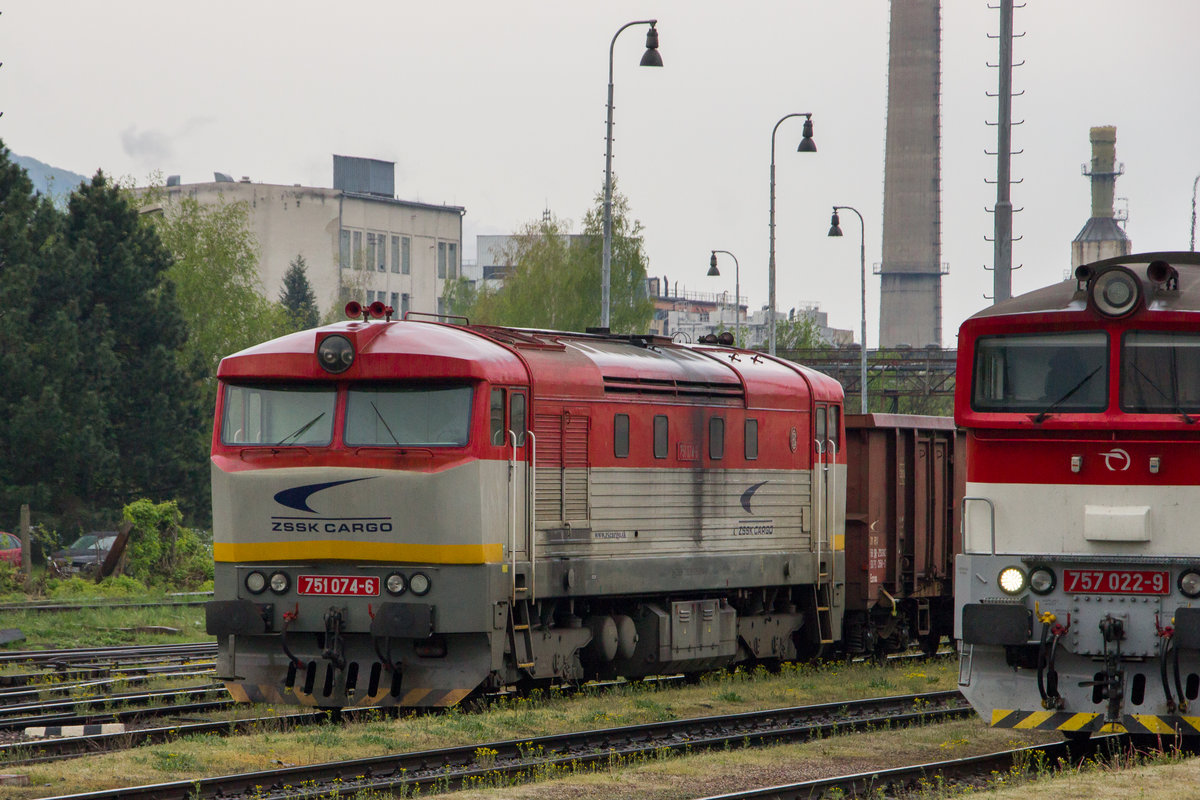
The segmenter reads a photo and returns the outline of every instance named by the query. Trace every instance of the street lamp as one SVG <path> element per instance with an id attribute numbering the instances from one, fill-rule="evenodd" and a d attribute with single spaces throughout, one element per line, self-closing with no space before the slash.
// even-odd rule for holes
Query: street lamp
<path id="1" fill-rule="evenodd" d="M 861 414 L 868 414 L 867 383 L 866 298 L 865 281 L 865 225 L 861 214 L 854 207 L 834 205 L 833 210 L 830 229 L 827 236 L 834 237 L 839 237 L 843 235 L 838 214 L 838 210 L 849 210 L 855 213 L 860 221 L 861 306 L 862 310 L 861 323 L 860 378 Z"/>
<path id="2" fill-rule="evenodd" d="M 741 339 L 740 322 L 740 265 L 735 255 L 729 251 L 725 250 L 712 250 L 710 261 L 710 266 L 707 276 L 712 277 L 720 275 L 717 265 L 717 253 L 721 253 L 729 255 L 735 262 L 735 345 Z"/>
<path id="3" fill-rule="evenodd" d="M 798 152 L 816 152 L 817 148 L 812 138 L 813 128 L 810 113 L 798 112 L 785 115 L 774 126 L 771 139 L 770 192 L 770 236 L 769 259 L 769 317 L 768 321 L 769 339 L 769 352 L 773 357 L 776 352 L 776 279 L 775 256 L 775 136 L 780 124 L 788 118 L 801 116 L 805 117 L 801 140 L 797 149 Z"/>
<path id="4" fill-rule="evenodd" d="M 657 20 L 641 20 L 627 23 L 618 29 L 610 44 L 607 101 L 606 151 L 603 214 L 602 286 L 602 304 L 601 327 L 606 329 L 610 328 L 610 305 L 612 217 L 612 154 L 613 132 L 613 58 L 615 43 L 621 32 L 634 25 L 646 24 L 651 25 L 646 37 L 646 51 L 641 58 L 640 66 L 649 67 L 662 67 L 663 63 L 657 48 L 659 43 L 656 27 Z"/>

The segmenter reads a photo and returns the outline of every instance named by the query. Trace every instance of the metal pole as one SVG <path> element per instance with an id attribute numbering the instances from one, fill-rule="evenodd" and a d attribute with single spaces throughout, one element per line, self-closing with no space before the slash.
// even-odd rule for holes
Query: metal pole
<path id="1" fill-rule="evenodd" d="M 1195 252 L 1195 236 L 1197 213 L 1196 214 L 1197 194 L 1197 186 L 1200 185 L 1200 175 L 1197 175 L 1193 183 L 1193 193 L 1191 211 L 1191 227 L 1190 250 Z"/>
<path id="2" fill-rule="evenodd" d="M 860 384 L 861 414 L 868 414 L 867 371 L 867 363 L 866 288 L 865 251 L 865 224 L 861 213 L 853 207 L 847 206 L 833 206 L 835 212 L 839 210 L 849 210 L 856 214 L 860 222 L 860 239 L 861 313 Z"/>
<path id="3" fill-rule="evenodd" d="M 614 54 L 615 42 L 622 31 L 632 26 L 642 24 L 656 25 L 656 20 L 639 20 L 627 23 L 618 30 L 611 40 L 609 58 L 607 99 L 605 178 L 603 208 L 603 237 L 601 287 L 601 327 L 606 329 L 610 328 L 610 303 L 612 220 L 612 167 L 614 71 Z"/>
<path id="4" fill-rule="evenodd" d="M 810 119 L 812 113 L 798 112 L 788 114 L 779 119 L 773 129 L 771 139 L 770 185 L 769 257 L 768 276 L 769 308 L 768 326 L 769 354 L 773 356 L 776 354 L 776 272 L 775 245 L 775 149 L 776 133 L 781 123 L 789 118 L 803 116 Z"/>
<path id="5" fill-rule="evenodd" d="M 998 115 L 997 128 L 998 134 L 997 157 L 997 199 L 994 211 L 994 281 L 993 302 L 997 303 L 1011 298 L 1012 246 L 1011 159 L 1011 90 L 1013 31 L 1013 0 L 1000 0 Z"/>

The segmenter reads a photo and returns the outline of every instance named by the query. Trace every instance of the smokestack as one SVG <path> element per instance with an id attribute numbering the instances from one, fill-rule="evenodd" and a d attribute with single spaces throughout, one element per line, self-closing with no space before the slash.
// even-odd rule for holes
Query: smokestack
<path id="1" fill-rule="evenodd" d="M 1115 147 L 1116 129 L 1113 125 L 1090 128 L 1090 139 L 1092 148 L 1091 171 L 1091 196 L 1092 202 L 1091 217 L 1096 218 L 1113 218 L 1115 179 L 1121 173 L 1116 170 Z"/>

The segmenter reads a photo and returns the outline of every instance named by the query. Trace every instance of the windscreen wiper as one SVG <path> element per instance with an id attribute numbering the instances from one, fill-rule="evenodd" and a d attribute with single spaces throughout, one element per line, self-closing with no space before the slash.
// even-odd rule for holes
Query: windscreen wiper
<path id="1" fill-rule="evenodd" d="M 1056 400 L 1043 411 L 1033 417 L 1032 420 L 1035 424 L 1043 422 L 1056 408 L 1071 397 L 1102 369 L 1103 364 L 1101 364 L 1083 378 L 1064 394 Z"/>
<path id="2" fill-rule="evenodd" d="M 1156 382 L 1136 364 L 1131 364 L 1132 368 L 1144 379 L 1145 383 L 1159 393 L 1159 395 L 1171 405 L 1173 411 L 1181 416 L 1185 423 L 1189 424 L 1193 424 L 1198 420 L 1183 411 L 1178 401 L 1178 392 L 1175 393 L 1175 397 L 1168 396 Z"/>
<path id="3" fill-rule="evenodd" d="M 325 412 L 320 412 L 318 415 L 291 434 L 290 434 L 275 445 L 277 446 L 281 446 L 293 439 L 297 438 L 302 435 L 308 430 L 325 415 Z"/>
<path id="4" fill-rule="evenodd" d="M 399 446 L 400 444 L 386 420 L 373 401 L 371 401 L 371 405 L 376 414 L 395 444 Z"/>

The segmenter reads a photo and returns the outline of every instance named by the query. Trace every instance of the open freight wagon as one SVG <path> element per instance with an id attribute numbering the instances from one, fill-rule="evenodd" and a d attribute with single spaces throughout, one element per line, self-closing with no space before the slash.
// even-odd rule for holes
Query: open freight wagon
<path id="1" fill-rule="evenodd" d="M 943 636 L 952 636 L 954 556 L 961 548 L 961 502 L 965 487 L 965 438 L 951 418 L 913 415 L 871 414 L 846 416 L 847 485 L 845 535 L 845 589 L 844 644 L 847 654 L 883 654 L 902 651 L 916 642 L 929 654 L 935 653 Z"/>

